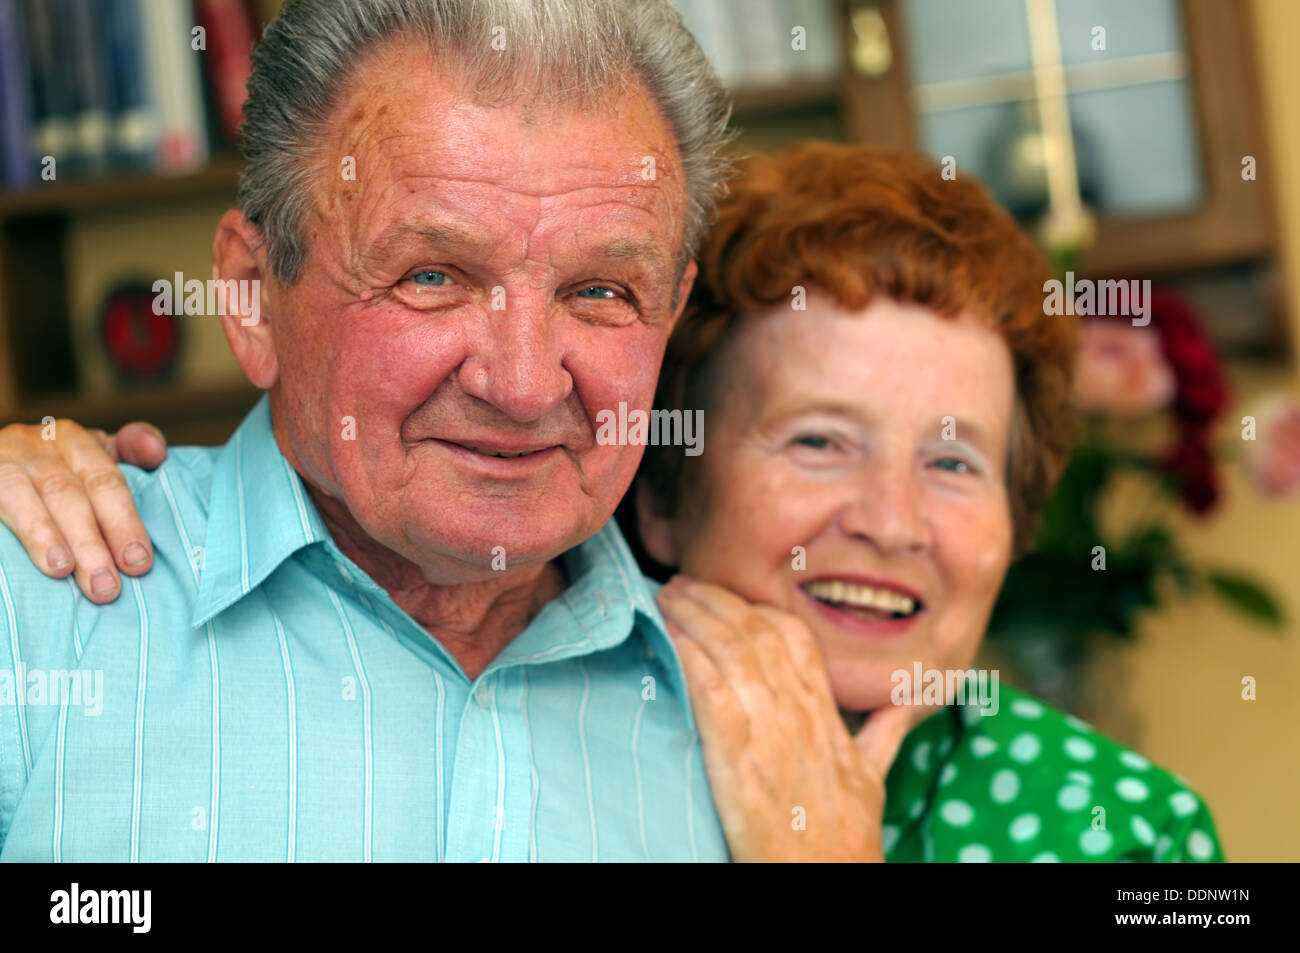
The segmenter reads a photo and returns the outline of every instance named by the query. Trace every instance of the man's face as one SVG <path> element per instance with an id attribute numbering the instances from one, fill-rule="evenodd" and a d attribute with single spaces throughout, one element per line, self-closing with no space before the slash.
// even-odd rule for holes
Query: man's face
<path id="1" fill-rule="evenodd" d="M 594 534 L 612 513 L 638 466 L 642 447 L 597 445 L 595 418 L 602 408 L 649 408 L 665 345 L 695 271 L 692 263 L 674 301 L 674 274 L 681 247 L 686 192 L 673 134 L 646 93 L 615 93 L 597 108 L 580 112 L 475 106 L 456 80 L 457 69 L 435 63 L 420 45 L 397 45 L 363 66 L 336 114 L 306 225 L 309 259 L 301 280 L 279 289 L 272 325 L 279 376 L 272 395 L 276 423 L 295 463 L 322 492 L 341 501 L 370 537 L 451 583 L 485 578 L 501 546 L 509 569 L 540 564 Z"/>

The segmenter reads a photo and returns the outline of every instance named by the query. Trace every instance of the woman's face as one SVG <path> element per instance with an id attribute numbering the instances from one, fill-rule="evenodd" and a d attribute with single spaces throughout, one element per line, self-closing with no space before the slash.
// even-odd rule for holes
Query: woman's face
<path id="1" fill-rule="evenodd" d="M 1014 400 L 1013 365 L 1005 342 L 971 315 L 948 320 L 921 306 L 881 300 L 858 313 L 842 311 L 826 294 L 810 291 L 804 312 L 778 305 L 741 328 L 730 345 L 706 425 L 708 438 L 693 496 L 669 530 L 679 567 L 684 574 L 729 588 L 750 600 L 782 607 L 805 620 L 820 642 L 838 704 L 847 711 L 869 711 L 889 703 L 892 673 L 900 669 L 966 669 L 974 656 L 1010 558 L 1013 533 L 1004 479 Z"/>

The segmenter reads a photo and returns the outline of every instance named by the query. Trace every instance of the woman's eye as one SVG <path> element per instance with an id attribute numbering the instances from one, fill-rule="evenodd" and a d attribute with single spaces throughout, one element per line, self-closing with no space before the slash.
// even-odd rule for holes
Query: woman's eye
<path id="1" fill-rule="evenodd" d="M 411 280 L 420 286 L 433 287 L 445 285 L 449 279 L 446 273 L 435 271 L 422 271 L 411 276 Z"/>
<path id="2" fill-rule="evenodd" d="M 948 457 L 937 460 L 934 465 L 942 469 L 961 474 L 973 472 L 973 468 L 965 461 L 954 457 Z"/>
<path id="3" fill-rule="evenodd" d="M 810 434 L 798 437 L 794 441 L 795 444 L 808 447 L 815 449 L 828 449 L 832 446 L 832 442 L 830 438 L 822 435 L 814 434 Z"/>
<path id="4" fill-rule="evenodd" d="M 592 285 L 583 288 L 576 292 L 579 296 L 600 299 L 608 299 L 617 297 L 617 293 L 611 289 L 601 286 Z"/>

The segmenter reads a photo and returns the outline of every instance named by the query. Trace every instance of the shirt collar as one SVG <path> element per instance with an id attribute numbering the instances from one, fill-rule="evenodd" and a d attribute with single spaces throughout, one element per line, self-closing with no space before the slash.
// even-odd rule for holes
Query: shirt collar
<path id="1" fill-rule="evenodd" d="M 194 554 L 200 567 L 198 600 L 191 621 L 194 627 L 200 626 L 260 585 L 282 562 L 304 547 L 329 539 L 329 535 L 301 480 L 281 452 L 273 436 L 269 398 L 264 394 L 218 455 L 214 470 L 205 541 L 201 554 Z"/>
<path id="2" fill-rule="evenodd" d="M 204 547 L 199 560 L 199 593 L 191 624 L 199 627 L 260 585 L 283 562 L 305 547 L 331 539 L 301 480 L 280 451 L 273 434 L 269 400 L 264 394 L 220 452 L 215 464 Z M 504 651 L 495 664 L 523 660 L 557 659 L 610 648 L 639 631 L 650 656 L 659 658 L 677 685 L 691 729 L 695 730 L 680 662 L 654 597 L 657 586 L 643 575 L 616 521 L 611 517 L 598 533 L 561 556 L 569 584 L 565 591 L 539 614 L 566 612 L 574 625 L 558 627 L 530 625 L 531 630 L 566 632 L 583 636 L 559 643 L 549 637 L 545 646 L 525 637 L 527 629 Z"/>

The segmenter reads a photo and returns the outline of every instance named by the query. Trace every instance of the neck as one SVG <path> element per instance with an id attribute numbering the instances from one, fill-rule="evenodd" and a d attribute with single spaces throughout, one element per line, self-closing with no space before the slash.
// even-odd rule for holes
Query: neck
<path id="1" fill-rule="evenodd" d="M 308 484 L 310 494 L 339 549 L 388 593 L 396 605 L 413 618 L 455 658 L 472 682 L 490 663 L 568 583 L 558 560 L 527 568 L 493 573 L 488 579 L 468 582 L 438 582 L 427 570 L 369 537 L 344 506 Z"/>

